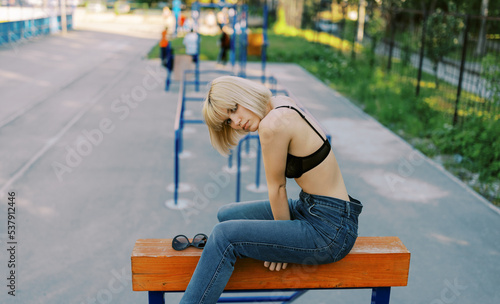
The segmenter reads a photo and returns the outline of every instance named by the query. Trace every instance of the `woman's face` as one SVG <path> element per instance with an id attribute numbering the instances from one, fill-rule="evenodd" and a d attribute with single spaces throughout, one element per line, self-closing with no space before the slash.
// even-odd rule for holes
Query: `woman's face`
<path id="1" fill-rule="evenodd" d="M 236 105 L 235 108 L 227 110 L 227 118 L 225 119 L 225 123 L 235 130 L 243 130 L 249 132 L 253 132 L 258 130 L 259 124 L 261 120 L 256 114 L 244 107 L 240 105 Z"/>

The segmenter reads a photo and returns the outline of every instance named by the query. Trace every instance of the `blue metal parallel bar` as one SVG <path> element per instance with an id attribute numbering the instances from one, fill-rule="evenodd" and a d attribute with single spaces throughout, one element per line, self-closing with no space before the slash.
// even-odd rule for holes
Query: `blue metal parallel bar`
<path id="1" fill-rule="evenodd" d="M 260 296 L 256 297 L 249 296 L 245 297 L 222 297 L 216 302 L 219 303 L 239 303 L 260 302 L 274 302 L 291 303 L 288 301 L 290 301 L 292 297 L 290 296 Z"/>
<path id="2" fill-rule="evenodd" d="M 375 287 L 377 288 L 372 288 L 372 293 L 371 304 L 389 304 L 391 287 Z"/>
<path id="3" fill-rule="evenodd" d="M 252 290 L 230 291 L 225 291 L 224 294 L 230 293 L 247 292 L 260 292 L 283 291 L 294 291 L 293 295 L 267 296 L 260 296 L 224 297 L 220 297 L 217 303 L 238 303 L 261 302 L 274 302 L 291 303 L 308 291 L 310 289 L 303 289 L 299 290 Z M 391 287 L 373 287 L 372 290 L 371 304 L 389 304 Z M 148 304 L 165 304 L 165 299 L 164 297 L 165 291 L 148 291 Z M 366 289 L 364 288 L 345 288 L 348 289 Z"/>
<path id="4" fill-rule="evenodd" d="M 205 85 L 209 83 L 208 81 L 200 82 L 202 81 L 185 81 L 185 85 L 188 86 L 188 85 L 192 85 L 196 86 Z"/>
<path id="5" fill-rule="evenodd" d="M 200 75 L 205 74 L 220 74 L 233 75 L 235 74 L 231 71 L 221 70 L 212 70 L 206 69 L 208 70 L 201 70 L 199 71 Z M 194 70 L 185 70 L 184 73 L 185 75 L 192 74 L 194 75 L 197 72 Z M 185 84 L 194 84 L 195 82 L 184 81 L 187 83 Z M 209 82 L 204 82 L 207 83 Z"/>
<path id="6" fill-rule="evenodd" d="M 295 292 L 286 303 L 290 303 L 294 301 L 300 297 L 301 296 L 309 290 L 299 290 Z"/>
<path id="7" fill-rule="evenodd" d="M 184 120 L 184 123 L 198 124 L 202 124 L 205 122 L 202 120 L 197 120 L 194 119 L 190 120 Z"/>
<path id="8" fill-rule="evenodd" d="M 185 97 L 184 99 L 186 102 L 191 101 L 201 102 L 204 101 L 205 98 L 203 97 Z"/>

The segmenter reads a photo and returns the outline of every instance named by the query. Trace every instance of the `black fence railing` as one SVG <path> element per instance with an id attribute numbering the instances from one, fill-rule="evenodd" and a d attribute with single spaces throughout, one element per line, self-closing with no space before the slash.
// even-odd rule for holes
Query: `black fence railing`
<path id="1" fill-rule="evenodd" d="M 370 57 L 370 64 L 384 67 L 388 71 L 399 74 L 402 80 L 414 84 L 415 94 L 424 96 L 424 100 L 432 108 L 446 115 L 454 125 L 472 117 L 496 120 L 500 119 L 500 17 L 496 16 L 483 17 L 474 15 L 446 13 L 438 10 L 427 13 L 421 10 L 405 9 L 390 9 L 372 6 L 366 8 L 366 16 L 364 24 L 363 39 L 359 42 L 358 22 L 349 19 L 348 9 L 344 8 L 343 17 L 334 21 L 317 19 L 314 28 L 318 37 L 320 30 L 343 40 L 341 50 L 351 52 L 350 56 L 355 60 L 363 55 Z M 362 48 L 342 47 L 362 44 Z M 364 54 L 359 54 L 361 49 Z"/>
<path id="2" fill-rule="evenodd" d="M 413 82 L 415 86 L 415 94 L 419 95 L 424 90 L 433 90 L 433 95 L 425 100 L 432 108 L 449 116 L 454 125 L 470 117 L 479 117 L 496 120 L 500 119 L 500 18 L 435 12 L 431 14 L 413 10 L 395 10 L 382 13 L 386 16 L 385 28 L 381 29 L 380 37 L 376 37 L 377 33 L 370 35 L 370 22 L 378 22 L 372 18 L 366 24 L 365 31 L 367 35 L 363 42 L 364 47 L 371 49 L 378 59 L 377 63 L 384 65 L 392 72 L 401 74 L 403 80 Z M 379 43 L 372 43 L 377 39 Z"/>

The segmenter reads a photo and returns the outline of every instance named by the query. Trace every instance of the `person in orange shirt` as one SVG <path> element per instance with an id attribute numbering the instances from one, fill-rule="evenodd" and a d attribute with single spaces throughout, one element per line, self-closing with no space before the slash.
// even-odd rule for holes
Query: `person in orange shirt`
<path id="1" fill-rule="evenodd" d="M 167 54 L 167 49 L 169 45 L 169 42 L 167 38 L 168 28 L 164 28 L 166 29 L 162 32 L 162 37 L 159 43 L 160 51 L 160 58 L 162 61 L 162 65 L 165 61 L 166 64 Z"/>
<path id="2" fill-rule="evenodd" d="M 168 32 L 168 28 L 164 28 L 166 29 L 162 32 L 162 37 L 159 43 L 160 51 L 160 55 L 161 63 L 167 70 L 166 90 L 168 90 L 170 83 L 170 76 L 173 69 L 173 50 L 170 45 L 167 36 Z"/>

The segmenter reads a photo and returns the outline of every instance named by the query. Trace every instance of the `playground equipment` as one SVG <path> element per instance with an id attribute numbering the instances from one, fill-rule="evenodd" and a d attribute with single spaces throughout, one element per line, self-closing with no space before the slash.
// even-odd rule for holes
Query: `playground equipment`
<path id="1" fill-rule="evenodd" d="M 201 8 L 214 8 L 219 9 L 228 8 L 229 22 L 232 28 L 230 55 L 230 61 L 233 68 L 233 74 L 235 69 L 236 55 L 236 46 L 238 46 L 239 54 L 239 72 L 237 75 L 241 77 L 246 77 L 246 68 L 247 56 L 248 38 L 247 34 L 248 26 L 248 5 L 243 5 L 229 4 L 223 0 L 216 4 L 206 4 L 198 2 L 194 2 L 191 7 L 192 17 L 194 21 L 194 28 L 198 29 Z M 268 11 L 267 4 L 264 4 L 263 10 L 263 41 L 261 55 L 262 69 L 261 82 L 265 83 L 266 79 L 265 72 L 267 56 L 266 56 L 268 41 L 267 29 L 268 23 Z M 199 91 L 199 59 L 195 66 L 195 85 L 196 91 Z M 200 36 L 198 36 L 198 53 L 200 49 Z M 221 26 L 225 26 L 227 24 L 221 24 Z"/>
<path id="2" fill-rule="evenodd" d="M 196 71 L 190 70 L 185 71 L 181 82 L 175 124 L 174 159 L 174 183 L 168 188 L 174 193 L 173 199 L 166 202 L 167 207 L 175 209 L 182 209 L 188 207 L 191 202 L 179 198 L 179 193 L 185 189 L 190 190 L 189 186 L 180 182 L 180 163 L 184 152 L 183 147 L 183 134 L 184 126 L 188 124 L 204 124 L 201 119 L 185 119 L 186 102 L 203 102 L 205 97 L 193 96 L 188 96 L 188 87 L 210 83 L 206 81 L 187 80 L 188 76 L 196 74 Z M 266 185 L 262 185 L 260 180 L 261 172 L 261 154 L 259 138 L 257 134 L 250 133 L 241 140 L 236 148 L 232 152 L 228 159 L 228 168 L 232 169 L 236 166 L 234 171 L 236 174 L 236 196 L 235 201 L 239 202 L 241 198 L 242 153 L 245 144 L 246 153 L 249 154 L 250 141 L 255 140 L 256 144 L 255 183 L 250 191 L 259 192 L 266 192 Z M 264 84 L 269 87 L 273 95 L 284 95 L 293 98 L 300 109 L 312 117 L 308 111 L 292 93 L 286 89 L 278 89 L 278 82 L 275 77 L 271 76 L 265 78 Z M 231 72 L 219 70 L 205 70 L 201 72 L 198 70 L 198 74 L 233 75 Z M 248 78 L 262 81 L 262 77 L 246 75 Z M 331 136 L 323 130 L 330 141 Z M 234 157 L 236 157 L 236 164 L 234 164 Z"/>

